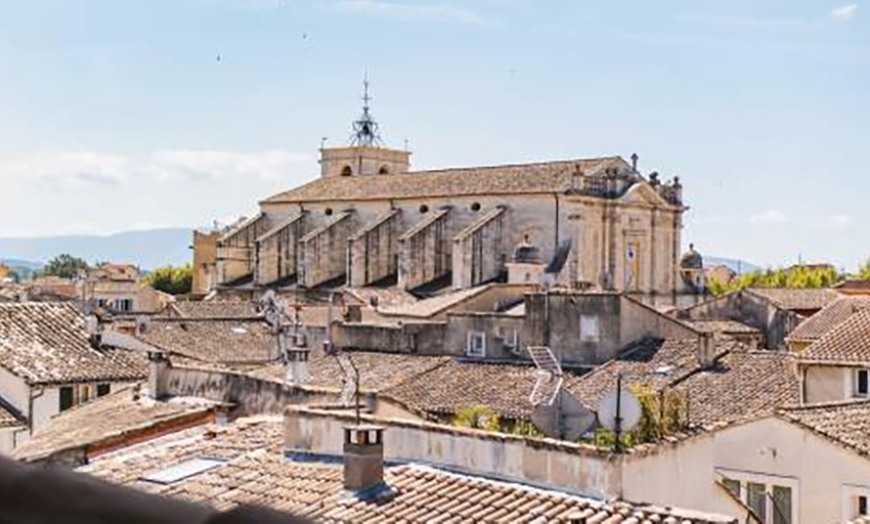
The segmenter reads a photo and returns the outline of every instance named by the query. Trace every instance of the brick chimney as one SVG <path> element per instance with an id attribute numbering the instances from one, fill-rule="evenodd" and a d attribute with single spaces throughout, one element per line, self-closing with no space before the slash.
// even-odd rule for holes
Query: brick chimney
<path id="1" fill-rule="evenodd" d="M 148 390 L 151 397 L 155 399 L 161 399 L 169 396 L 168 390 L 170 363 L 164 352 L 158 351 L 149 351 L 147 355 L 148 359 Z"/>
<path id="2" fill-rule="evenodd" d="M 344 485 L 347 490 L 356 492 L 365 491 L 377 492 L 384 485 L 384 456 L 383 441 L 384 427 L 372 425 L 354 425 L 344 427 Z"/>
<path id="3" fill-rule="evenodd" d="M 716 351 L 716 337 L 711 333 L 700 333 L 698 339 L 697 356 L 699 367 L 702 369 L 710 369 L 715 365 Z"/>

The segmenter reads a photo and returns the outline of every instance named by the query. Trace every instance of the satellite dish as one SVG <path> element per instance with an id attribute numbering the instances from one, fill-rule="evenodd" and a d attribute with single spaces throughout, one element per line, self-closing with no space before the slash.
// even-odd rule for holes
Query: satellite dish
<path id="1" fill-rule="evenodd" d="M 617 432 L 617 415 L 620 419 L 619 428 L 620 433 L 632 430 L 637 425 L 640 420 L 642 412 L 640 404 L 635 396 L 626 387 L 609 392 L 600 402 L 598 413 L 598 419 L 601 425 L 610 431 Z"/>
<path id="2" fill-rule="evenodd" d="M 531 420 L 538 430 L 548 437 L 569 441 L 577 441 L 595 426 L 596 418 L 595 413 L 581 405 L 579 401 L 572 395 L 560 389 L 555 400 L 552 404 L 544 404 L 537 406 L 531 416 Z"/>

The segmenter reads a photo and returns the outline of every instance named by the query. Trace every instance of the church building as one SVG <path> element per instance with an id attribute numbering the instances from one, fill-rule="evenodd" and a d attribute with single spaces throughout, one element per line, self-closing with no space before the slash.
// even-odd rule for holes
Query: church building
<path id="1" fill-rule="evenodd" d="M 672 295 L 684 290 L 679 268 L 683 206 L 680 179 L 664 182 L 653 172 L 646 176 L 638 172 L 636 154 L 628 161 L 618 156 L 505 165 L 414 171 L 409 151 L 384 147 L 370 111 L 367 84 L 362 115 L 353 124 L 353 134 L 348 146 L 320 148 L 320 178 L 260 201 L 260 213 L 205 241 L 195 241 L 195 293 L 296 289 L 389 287 L 420 294 L 465 289 L 493 282 L 541 283 L 583 289 L 605 289 L 647 295 Z"/>

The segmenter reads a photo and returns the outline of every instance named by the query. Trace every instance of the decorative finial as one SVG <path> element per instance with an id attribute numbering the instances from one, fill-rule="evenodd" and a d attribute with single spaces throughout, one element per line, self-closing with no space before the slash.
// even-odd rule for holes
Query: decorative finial
<path id="1" fill-rule="evenodd" d="M 370 102 L 372 99 L 369 93 L 369 82 L 366 74 L 363 81 L 364 91 L 362 99 L 364 103 L 361 117 L 352 123 L 353 132 L 351 139 L 352 146 L 373 147 L 381 146 L 381 140 L 378 131 L 378 125 L 370 114 Z"/>

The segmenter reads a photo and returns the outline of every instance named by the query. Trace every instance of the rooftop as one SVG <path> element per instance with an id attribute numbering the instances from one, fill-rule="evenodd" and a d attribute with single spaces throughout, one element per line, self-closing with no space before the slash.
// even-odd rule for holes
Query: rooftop
<path id="1" fill-rule="evenodd" d="M 17 304 L 0 304 L 0 366 L 31 384 L 52 384 L 99 381 L 131 381 L 144 379 L 141 365 L 119 352 L 102 351 L 94 348 L 85 329 L 85 319 L 74 306 L 68 303 L 21 303 Z"/>
<path id="2" fill-rule="evenodd" d="M 254 305 L 247 301 L 178 301 L 168 305 L 160 316 L 165 317 L 199 319 L 252 319 L 263 317 L 255 309 Z"/>
<path id="3" fill-rule="evenodd" d="M 801 311 L 820 310 L 839 296 L 836 290 L 828 288 L 811 288 L 807 289 L 791 288 L 751 288 L 746 291 L 765 298 L 783 309 L 794 311 Z"/>
<path id="4" fill-rule="evenodd" d="M 870 309 L 864 309 L 853 314 L 814 342 L 800 354 L 800 361 L 853 365 L 870 363 Z"/>
<path id="5" fill-rule="evenodd" d="M 858 311 L 863 309 L 870 308 L 870 296 L 842 296 L 827 305 L 817 313 L 800 324 L 785 338 L 789 341 L 813 341 L 819 339 Z"/>
<path id="6" fill-rule="evenodd" d="M 197 419 L 196 415 L 207 414 L 216 404 L 203 399 L 175 398 L 165 402 L 155 400 L 139 393 L 139 388 L 130 386 L 68 410 L 55 416 L 22 445 L 16 448 L 14 455 L 16 459 L 29 461 L 36 460 L 74 449 L 97 446 L 107 448 L 123 443 L 129 439 L 135 440 L 145 434 L 158 434 L 161 428 L 166 429 Z"/>
<path id="7" fill-rule="evenodd" d="M 865 457 L 870 457 L 870 400 L 854 400 L 841 402 L 823 404 L 785 409 L 781 411 L 780 415 L 789 420 L 845 447 Z"/>
<path id="8" fill-rule="evenodd" d="M 429 356 L 361 351 L 352 351 L 347 353 L 358 370 L 360 379 L 360 389 L 364 391 L 382 391 L 395 386 L 450 361 L 450 357 L 438 356 Z M 335 357 L 326 355 L 321 350 L 314 350 L 309 359 L 309 379 L 308 386 L 341 390 L 343 374 Z M 284 365 L 276 363 L 250 372 L 249 375 L 263 379 L 283 382 L 287 376 Z"/>
<path id="9" fill-rule="evenodd" d="M 732 320 L 696 320 L 687 322 L 695 328 L 695 329 L 702 332 L 727 335 L 761 334 L 760 330 L 756 328 L 740 322 Z"/>
<path id="10" fill-rule="evenodd" d="M 471 168 L 459 168 L 439 170 L 410 172 L 405 174 L 390 175 L 338 177 L 320 178 L 294 189 L 276 195 L 263 202 L 268 204 L 295 202 L 330 201 L 451 196 L 544 193 L 563 192 L 572 189 L 575 183 L 574 174 L 578 168 L 588 175 L 597 174 L 609 168 L 626 168 L 630 167 L 619 157 L 596 158 Z"/>
<path id="11" fill-rule="evenodd" d="M 206 362 L 233 363 L 275 362 L 279 356 L 277 341 L 269 326 L 262 320 L 241 319 L 236 320 L 184 319 L 159 320 L 155 319 L 146 330 L 138 335 L 141 340 L 170 354 L 175 354 Z"/>
<path id="12" fill-rule="evenodd" d="M 361 498 L 344 490 L 342 466 L 332 463 L 291 461 L 281 453 L 283 424 L 278 416 L 240 420 L 226 428 L 206 428 L 187 431 L 99 457 L 79 470 L 113 482 L 152 493 L 204 503 L 220 510 L 227 510 L 242 504 L 258 504 L 322 522 L 402 521 L 407 522 L 566 522 L 568 515 L 577 513 L 591 522 L 625 523 L 647 521 L 693 523 L 717 523 L 734 522 L 729 518 L 674 509 L 631 504 L 620 502 L 610 504 L 565 493 L 449 472 L 417 464 L 406 464 L 386 468 L 384 479 L 394 492 L 391 497 L 373 500 Z M 190 459 L 210 458 L 209 468 L 198 468 L 175 481 L 159 482 L 144 480 L 175 466 L 191 464 Z"/>

